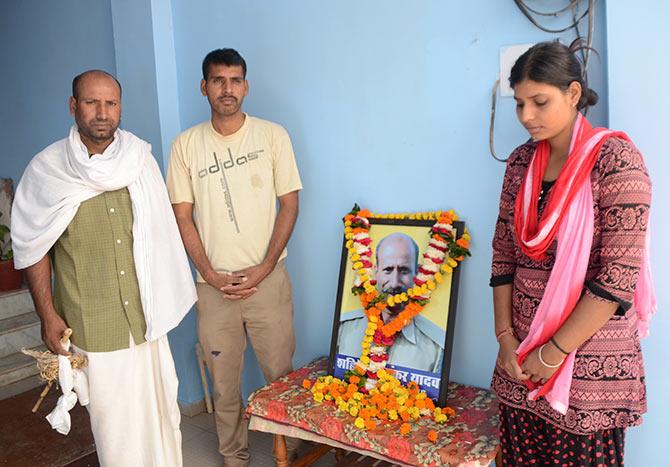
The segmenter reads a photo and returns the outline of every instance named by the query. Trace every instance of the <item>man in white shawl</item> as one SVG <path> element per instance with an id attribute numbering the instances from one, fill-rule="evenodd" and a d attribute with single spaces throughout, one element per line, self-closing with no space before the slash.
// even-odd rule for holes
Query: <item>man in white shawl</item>
<path id="1" fill-rule="evenodd" d="M 118 129 L 121 115 L 121 86 L 114 77 L 103 71 L 90 70 L 75 77 L 69 106 L 76 123 L 67 137 L 49 146 L 33 158 L 21 179 L 14 201 L 11 230 L 16 267 L 24 269 L 37 312 L 41 319 L 43 341 L 52 352 L 64 354 L 59 341 L 66 327 L 73 328 L 72 342 L 76 351 L 88 355 L 89 412 L 99 460 L 102 466 L 182 466 L 180 415 L 177 403 L 177 378 L 166 334 L 179 323 L 196 299 L 192 276 L 161 174 L 149 144 L 126 131 Z"/>

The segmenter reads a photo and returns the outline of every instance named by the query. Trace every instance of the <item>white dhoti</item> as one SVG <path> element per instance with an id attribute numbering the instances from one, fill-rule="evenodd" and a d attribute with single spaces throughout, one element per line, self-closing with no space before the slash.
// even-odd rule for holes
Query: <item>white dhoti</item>
<path id="1" fill-rule="evenodd" d="M 130 348 L 111 352 L 86 352 L 76 349 L 88 356 L 88 365 L 85 369 L 88 376 L 90 401 L 88 407 L 92 430 L 100 463 L 104 467 L 182 467 L 182 457 L 180 423 L 180 413 L 177 402 L 178 381 L 167 337 L 165 335 L 153 341 L 135 345 L 131 337 Z"/>

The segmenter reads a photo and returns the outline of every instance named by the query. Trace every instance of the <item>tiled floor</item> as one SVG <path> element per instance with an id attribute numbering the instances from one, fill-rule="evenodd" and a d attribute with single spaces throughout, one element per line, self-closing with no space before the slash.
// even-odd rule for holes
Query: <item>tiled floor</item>
<path id="1" fill-rule="evenodd" d="M 182 446 L 183 452 L 184 467 L 222 467 L 223 459 L 218 451 L 218 442 L 213 414 L 202 413 L 194 417 L 182 416 L 181 430 L 183 442 Z M 249 431 L 249 444 L 252 467 L 271 467 L 275 465 L 272 453 L 273 440 L 272 435 L 259 432 Z M 311 465 L 315 467 L 329 467 L 335 465 L 335 457 L 330 453 Z M 309 446 L 301 446 L 299 453 L 309 449 Z"/>

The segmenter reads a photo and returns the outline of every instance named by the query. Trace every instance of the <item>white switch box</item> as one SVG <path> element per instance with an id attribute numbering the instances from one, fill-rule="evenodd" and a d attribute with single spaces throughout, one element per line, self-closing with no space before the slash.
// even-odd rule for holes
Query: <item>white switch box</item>
<path id="1" fill-rule="evenodd" d="M 500 92 L 501 96 L 513 96 L 513 91 L 509 84 L 509 78 L 512 67 L 518 58 L 531 47 L 535 44 L 520 44 L 518 45 L 513 45 L 504 47 L 500 49 Z"/>

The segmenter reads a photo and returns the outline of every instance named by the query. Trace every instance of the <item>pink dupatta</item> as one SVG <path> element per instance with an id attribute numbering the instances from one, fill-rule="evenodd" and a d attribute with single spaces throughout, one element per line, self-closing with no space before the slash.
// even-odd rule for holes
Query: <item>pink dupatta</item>
<path id="1" fill-rule="evenodd" d="M 519 364 L 523 362 L 529 353 L 547 342 L 571 314 L 582 294 L 593 239 L 594 223 L 593 200 L 590 175 L 601 147 L 607 138 L 614 136 L 630 141 L 624 133 L 601 128 L 593 129 L 586 119 L 578 113 L 572 136 L 568 159 L 554 187 L 550 200 L 539 222 L 537 202 L 544 172 L 549 155 L 549 145 L 547 141 L 539 142 L 517 197 L 515 212 L 515 229 L 520 246 L 524 253 L 536 260 L 542 258 L 555 238 L 557 242 L 556 259 L 543 296 L 530 327 L 529 333 L 517 350 Z M 565 359 L 561 366 L 545 384 L 525 382 L 531 390 L 527 396 L 532 401 L 543 395 L 553 408 L 564 415 L 567 411 L 575 356 L 574 350 Z M 635 291 L 633 306 L 637 309 L 640 338 L 648 335 L 648 324 L 656 306 L 648 255 L 649 233 L 647 229 L 647 245 Z"/>

